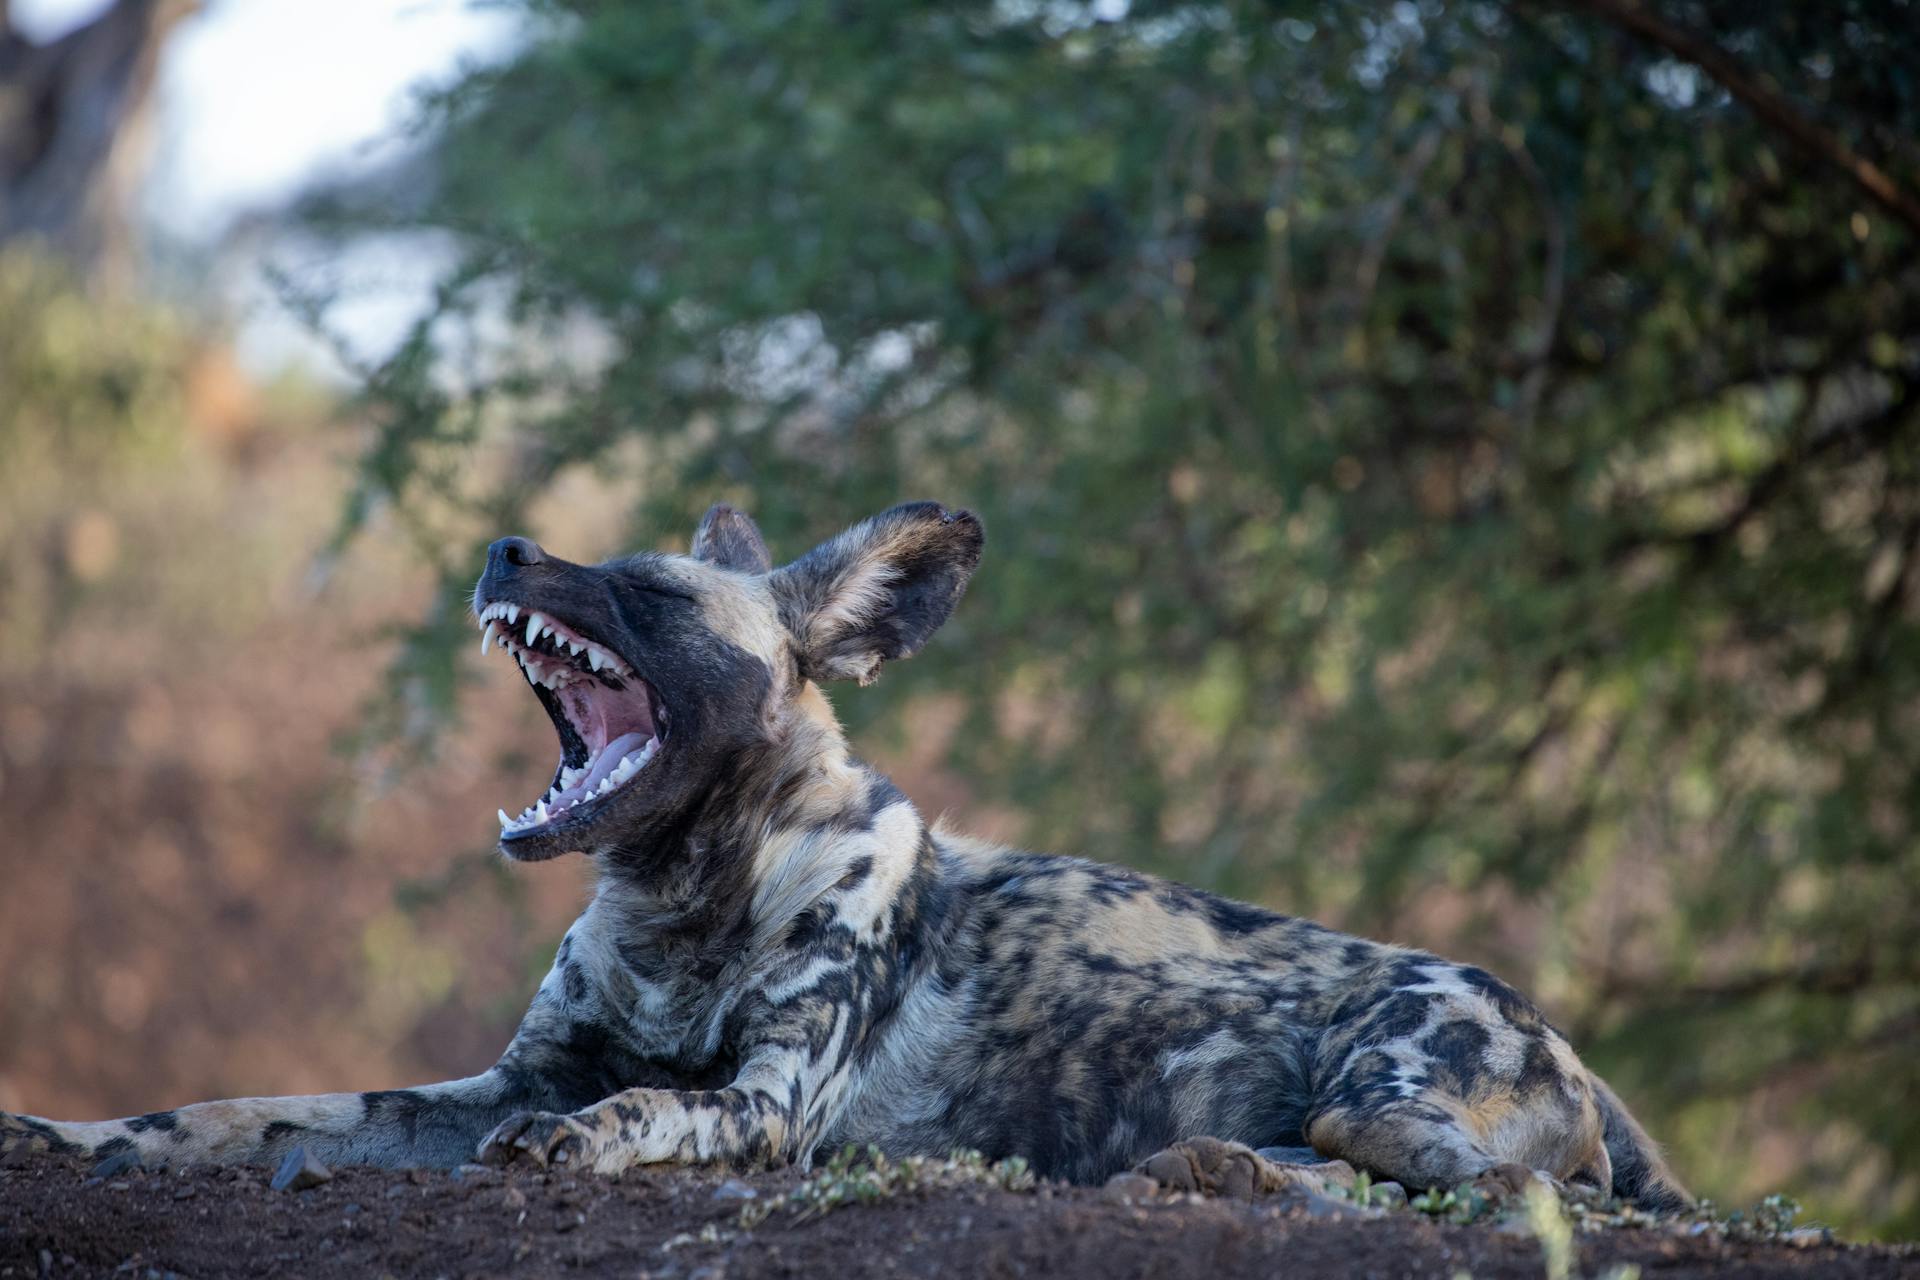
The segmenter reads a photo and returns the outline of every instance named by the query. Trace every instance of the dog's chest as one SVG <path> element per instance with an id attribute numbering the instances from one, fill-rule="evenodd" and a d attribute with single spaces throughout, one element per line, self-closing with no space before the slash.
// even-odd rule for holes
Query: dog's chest
<path id="1" fill-rule="evenodd" d="M 624 1050 L 650 1061 L 679 1064 L 691 1069 L 705 1065 L 720 1055 L 724 1026 L 740 995 L 740 983 L 712 973 L 698 959 L 638 931 L 619 933 L 605 928 L 603 921 L 591 921 L 596 927 L 572 929 L 556 964 L 571 1013 L 595 1022 L 613 1035 Z"/>
<path id="2" fill-rule="evenodd" d="M 846 1107 L 823 1138 L 822 1149 L 836 1149 L 845 1143 L 874 1144 L 892 1152 L 944 1154 L 952 1148 L 951 1099 L 956 1085 L 975 1073 L 961 1059 L 970 1057 L 969 1012 L 972 1000 L 971 984 L 955 990 L 925 979 L 910 985 L 890 1017 L 878 1029 L 873 1041 L 851 1064 Z"/>

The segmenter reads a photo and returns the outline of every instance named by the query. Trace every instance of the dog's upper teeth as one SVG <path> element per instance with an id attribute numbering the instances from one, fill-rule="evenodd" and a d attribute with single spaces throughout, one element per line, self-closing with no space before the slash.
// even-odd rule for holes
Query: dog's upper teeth
<path id="1" fill-rule="evenodd" d="M 480 650 L 483 656 L 492 648 L 495 638 L 495 632 L 496 622 L 488 621 L 486 625 Z"/>
<path id="2" fill-rule="evenodd" d="M 597 673 L 601 668 L 603 663 L 601 651 L 589 645 L 587 652 L 590 669 Z"/>
<path id="3" fill-rule="evenodd" d="M 535 815 L 537 822 L 544 823 L 549 820 L 550 816 L 549 809 L 544 798 L 535 805 Z"/>
<path id="4" fill-rule="evenodd" d="M 525 643 L 530 646 L 537 642 L 542 632 L 544 620 L 538 612 L 530 613 L 525 633 Z"/>
<path id="5" fill-rule="evenodd" d="M 513 820 L 505 813 L 504 809 L 498 809 L 497 814 L 500 823 L 503 830 L 513 825 Z"/>

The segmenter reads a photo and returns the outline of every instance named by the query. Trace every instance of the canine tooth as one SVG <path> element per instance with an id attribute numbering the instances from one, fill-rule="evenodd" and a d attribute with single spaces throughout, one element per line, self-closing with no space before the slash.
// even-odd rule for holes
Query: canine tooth
<path id="1" fill-rule="evenodd" d="M 536 803 L 535 812 L 536 820 L 541 823 L 547 822 L 550 818 L 548 807 L 544 799 Z"/>
<path id="2" fill-rule="evenodd" d="M 537 642 L 541 634 L 543 619 L 538 612 L 530 613 L 525 635 L 525 643 L 530 646 Z"/>
<path id="3" fill-rule="evenodd" d="M 513 820 L 505 813 L 504 809 L 498 809 L 497 814 L 500 823 L 503 830 L 513 825 Z"/>
<path id="4" fill-rule="evenodd" d="M 495 623 L 489 620 L 484 631 L 480 652 L 483 656 L 492 648 L 495 637 Z"/>

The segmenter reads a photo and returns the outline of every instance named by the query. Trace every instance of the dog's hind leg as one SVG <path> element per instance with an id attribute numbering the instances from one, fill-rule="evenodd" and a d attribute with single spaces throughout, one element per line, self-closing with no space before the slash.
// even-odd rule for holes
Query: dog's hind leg
<path id="1" fill-rule="evenodd" d="M 1195 1191 L 1245 1200 L 1257 1195 L 1293 1190 L 1321 1193 L 1332 1187 L 1352 1187 L 1356 1178 L 1355 1168 L 1346 1161 L 1325 1159 L 1310 1150 L 1295 1148 L 1264 1148 L 1256 1150 L 1235 1142 L 1204 1135 L 1178 1142 L 1148 1158 L 1136 1169 L 1170 1190 Z"/>
<path id="2" fill-rule="evenodd" d="M 1265 1190 L 1325 1184 L 1356 1169 L 1415 1190 L 1451 1188 L 1499 1171 L 1488 1187 L 1512 1188 L 1527 1169 L 1608 1188 L 1612 1180 L 1604 1117 L 1590 1077 L 1565 1042 L 1523 998 L 1480 970 L 1452 965 L 1429 956 L 1403 952 L 1364 977 L 1332 1013 L 1318 1040 L 1302 1132 L 1315 1153 L 1339 1163 L 1333 1167 L 1265 1159 L 1247 1148 L 1211 1141 L 1180 1143 L 1142 1166 L 1151 1176 L 1179 1175 L 1183 1162 L 1197 1171 L 1194 1181 Z"/>

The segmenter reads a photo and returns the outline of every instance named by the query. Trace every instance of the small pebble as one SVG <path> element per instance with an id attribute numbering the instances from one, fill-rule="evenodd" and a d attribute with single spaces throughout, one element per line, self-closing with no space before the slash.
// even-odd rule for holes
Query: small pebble
<path id="1" fill-rule="evenodd" d="M 1161 1185 L 1153 1179 L 1132 1171 L 1123 1171 L 1110 1177 L 1102 1188 L 1102 1196 L 1109 1201 L 1126 1204 L 1157 1199 Z"/>
<path id="2" fill-rule="evenodd" d="M 277 1191 L 302 1191 L 322 1184 L 332 1179 L 333 1175 L 327 1167 L 308 1152 L 303 1144 L 290 1150 L 271 1181 L 271 1188 Z"/>
<path id="3" fill-rule="evenodd" d="M 1380 1208 L 1397 1209 L 1405 1208 L 1408 1203 L 1408 1196 L 1404 1187 L 1399 1183 L 1390 1181 L 1373 1184 L 1369 1200 L 1371 1206 Z"/>
<path id="4" fill-rule="evenodd" d="M 722 1201 L 735 1200 L 755 1200 L 758 1194 L 755 1188 L 738 1178 L 729 1178 L 717 1187 L 713 1193 L 713 1199 Z"/>
<path id="5" fill-rule="evenodd" d="M 1310 1218 L 1337 1218 L 1360 1212 L 1353 1204 L 1314 1193 L 1306 1193 L 1298 1203 Z"/>
<path id="6" fill-rule="evenodd" d="M 127 1148 L 99 1161 L 91 1171 L 94 1177 L 110 1178 L 140 1167 L 142 1163 L 137 1152 Z"/>

